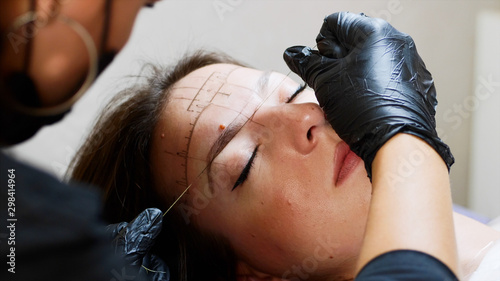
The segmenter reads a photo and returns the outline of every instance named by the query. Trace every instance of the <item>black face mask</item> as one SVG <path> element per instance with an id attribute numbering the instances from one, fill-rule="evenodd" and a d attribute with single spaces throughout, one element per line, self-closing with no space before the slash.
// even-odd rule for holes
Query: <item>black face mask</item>
<path id="1" fill-rule="evenodd" d="M 25 114 L 15 110 L 11 107 L 5 107 L 3 102 L 0 106 L 0 120 L 1 124 L 0 137 L 0 146 L 6 146 L 20 143 L 32 137 L 42 126 L 55 123 L 63 118 L 66 113 L 71 110 L 52 116 L 34 116 Z"/>
<path id="2" fill-rule="evenodd" d="M 104 52 L 99 58 L 98 65 L 97 77 L 101 74 L 114 59 L 118 53 L 115 51 Z"/>
<path id="3" fill-rule="evenodd" d="M 101 35 L 100 56 L 98 62 L 98 71 L 97 76 L 99 76 L 114 59 L 117 53 L 115 50 L 109 51 L 106 50 L 107 41 L 109 36 L 109 29 L 111 17 L 111 12 L 112 0 L 106 0 L 105 5 L 105 19 Z"/>
<path id="4" fill-rule="evenodd" d="M 65 115 L 71 111 L 71 108 L 64 112 L 48 116 L 37 116 L 24 113 L 9 105 L 9 100 L 1 100 L 0 109 L 0 123 L 2 128 L 0 131 L 0 146 L 17 144 L 31 138 L 41 127 L 55 123 L 61 120 Z M 17 72 L 8 76 L 1 87 L 2 97 L 5 97 L 10 94 L 11 99 L 15 99 L 15 102 L 23 105 L 27 107 L 36 108 L 41 106 L 41 104 L 36 86 L 32 78 L 24 72 Z M 113 60 L 117 52 L 107 52 L 100 56 L 98 63 L 98 69 L 97 76 L 102 73 Z"/>

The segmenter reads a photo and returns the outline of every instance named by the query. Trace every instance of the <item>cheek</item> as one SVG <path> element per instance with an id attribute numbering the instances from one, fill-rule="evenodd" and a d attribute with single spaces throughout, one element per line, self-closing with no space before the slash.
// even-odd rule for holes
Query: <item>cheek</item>
<path id="1" fill-rule="evenodd" d="M 233 221 L 229 232 L 231 244 L 239 257 L 261 271 L 266 272 L 280 274 L 295 262 L 301 260 L 294 257 L 292 251 L 304 246 L 297 242 L 306 240 L 304 239 L 296 239 L 297 229 L 296 218 L 292 209 L 286 196 L 279 194 L 262 193 L 258 198 L 254 198 L 253 204 L 247 204 L 243 203 L 238 211 L 234 213 L 235 217 Z M 261 188 L 267 188 L 267 186 L 261 186 Z"/>
<path id="2" fill-rule="evenodd" d="M 318 174 L 308 170 L 308 165 L 287 171 L 295 166 L 286 161 L 277 167 L 289 167 L 282 170 L 272 170 L 268 166 L 267 173 L 276 175 L 269 179 L 269 185 L 262 185 L 261 193 L 265 194 L 259 206 L 267 217 L 266 225 L 271 225 L 267 232 L 269 236 L 275 235 L 275 242 L 295 248 L 299 244 L 303 245 L 305 251 L 314 246 L 314 242 L 323 237 L 328 237 L 347 247 L 339 251 L 351 252 L 351 245 L 353 250 L 358 247 L 352 244 L 360 244 L 365 227 L 371 195 L 371 185 L 365 174 L 364 169 L 360 169 L 359 176 L 351 185 L 340 188 L 335 188 L 325 183 Z M 308 177 L 303 175 L 314 175 Z M 343 248 L 340 244 L 338 248 Z"/>
<path id="3" fill-rule="evenodd" d="M 119 1 L 113 1 L 111 14 L 110 17 L 111 19 L 109 36 L 108 43 L 110 48 L 113 49 L 118 50 L 122 49 L 130 37 L 135 20 L 139 12 L 142 7 L 142 1 L 127 1 L 127 4 L 124 4 Z"/>
<path id="4" fill-rule="evenodd" d="M 285 180 L 276 173 L 273 169 L 261 162 L 260 165 L 255 165 L 256 171 L 258 170 L 258 180 L 254 181 L 251 186 L 245 186 L 246 190 L 241 190 L 239 201 L 239 207 L 242 212 L 241 216 L 245 222 L 243 226 L 249 232 L 254 234 L 251 238 L 259 238 L 273 246 L 274 250 L 281 254 L 285 254 L 287 250 L 291 249 L 293 244 L 287 239 L 296 240 L 304 231 L 304 227 L 308 226 L 308 220 L 309 214 L 313 213 L 311 206 L 307 201 L 308 200 L 303 183 L 293 178 L 289 178 Z M 286 247 L 287 243 L 290 247 Z"/>

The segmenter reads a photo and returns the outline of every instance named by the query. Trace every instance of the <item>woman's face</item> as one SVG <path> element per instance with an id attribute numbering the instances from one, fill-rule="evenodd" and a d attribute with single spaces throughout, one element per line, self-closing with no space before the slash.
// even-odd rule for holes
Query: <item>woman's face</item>
<path id="1" fill-rule="evenodd" d="M 325 274 L 329 271 L 351 271 L 361 245 L 371 193 L 371 185 L 367 177 L 362 160 L 352 153 L 327 122 L 313 92 L 307 89 L 303 90 L 296 82 L 280 73 L 263 71 L 227 64 L 217 64 L 204 67 L 189 74 L 174 86 L 154 135 L 152 158 L 156 186 L 175 186 L 175 194 L 164 188 L 165 196 L 170 199 L 176 198 L 190 185 L 189 191 L 177 205 L 187 223 L 195 222 L 200 228 L 225 236 L 234 248 L 242 264 L 261 272 L 269 273 L 284 279 Z"/>

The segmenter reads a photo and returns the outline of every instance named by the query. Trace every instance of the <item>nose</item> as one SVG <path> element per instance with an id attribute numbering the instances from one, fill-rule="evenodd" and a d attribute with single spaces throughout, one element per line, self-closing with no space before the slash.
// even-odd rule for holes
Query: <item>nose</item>
<path id="1" fill-rule="evenodd" d="M 318 129 L 324 126 L 326 122 L 322 109 L 316 103 L 302 103 L 300 104 L 287 104 L 265 108 L 261 108 L 254 116 L 253 120 L 263 125 L 266 129 L 270 131 L 273 137 L 272 140 L 277 141 L 282 145 L 289 142 L 300 154 L 307 154 L 311 152 L 317 144 L 318 140 Z"/>

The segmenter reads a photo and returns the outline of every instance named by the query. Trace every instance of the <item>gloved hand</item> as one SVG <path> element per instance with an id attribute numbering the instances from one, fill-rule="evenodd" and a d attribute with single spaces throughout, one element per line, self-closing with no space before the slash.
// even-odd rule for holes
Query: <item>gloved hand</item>
<path id="1" fill-rule="evenodd" d="M 409 36 L 397 30 L 385 21 L 360 14 L 341 12 L 326 17 L 316 40 L 319 52 L 308 47 L 296 46 L 288 48 L 284 54 L 284 58 L 290 69 L 299 75 L 308 85 L 314 89 L 318 100 L 334 130 L 350 146 L 351 150 L 363 159 L 368 175 L 371 180 L 371 164 L 377 151 L 385 142 L 398 133 L 408 133 L 419 137 L 431 145 L 441 156 L 449 168 L 453 164 L 454 159 L 448 146 L 438 137 L 435 127 L 436 92 L 431 74 L 418 54 L 413 39 Z"/>
<path id="2" fill-rule="evenodd" d="M 107 226 L 107 232 L 113 241 L 113 245 L 117 253 L 123 256 L 126 262 L 131 267 L 126 270 L 133 270 L 135 274 L 146 276 L 145 280 L 162 281 L 166 281 L 170 280 L 170 275 L 168 267 L 160 258 L 149 253 L 154 244 L 156 238 L 161 231 L 163 214 L 159 209 L 153 208 L 149 208 L 142 212 L 133 220 L 129 223 L 123 222 Z"/>

